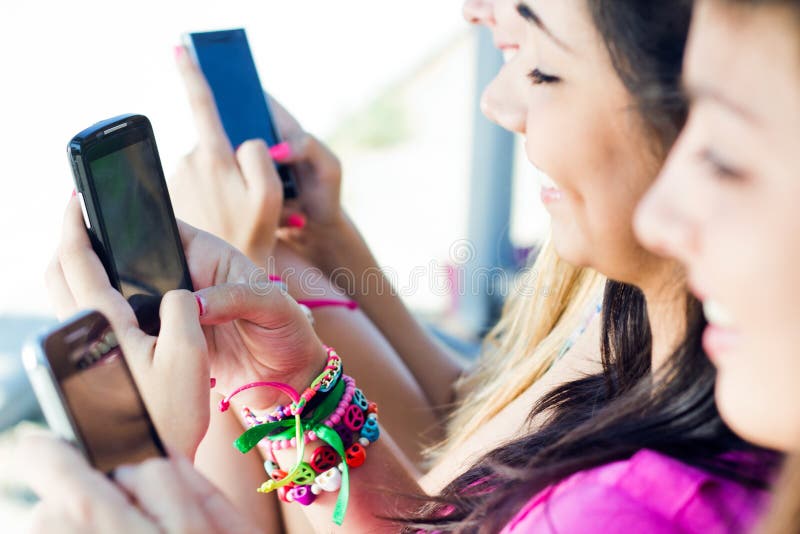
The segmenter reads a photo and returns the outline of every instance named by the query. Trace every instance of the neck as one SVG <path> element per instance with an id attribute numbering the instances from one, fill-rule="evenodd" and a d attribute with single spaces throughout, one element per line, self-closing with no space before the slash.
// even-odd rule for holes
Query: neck
<path id="1" fill-rule="evenodd" d="M 665 363 L 676 349 L 685 335 L 686 325 L 686 298 L 684 293 L 677 289 L 671 280 L 666 285 L 664 276 L 659 278 L 655 285 L 640 285 L 646 301 L 652 338 L 652 356 L 651 368 L 656 371 Z"/>

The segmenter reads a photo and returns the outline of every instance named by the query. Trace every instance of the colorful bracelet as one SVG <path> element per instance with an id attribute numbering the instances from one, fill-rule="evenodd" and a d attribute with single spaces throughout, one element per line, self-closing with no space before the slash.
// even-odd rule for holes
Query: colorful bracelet
<path id="1" fill-rule="evenodd" d="M 366 460 L 366 448 L 380 437 L 377 404 L 369 402 L 350 376 L 343 375 L 341 359 L 332 348 L 327 347 L 328 363 L 323 371 L 301 395 L 288 385 L 269 382 L 257 382 L 240 387 L 219 403 L 221 411 L 228 409 L 233 396 L 247 389 L 264 386 L 278 388 L 292 398 L 292 404 L 272 413 L 284 417 L 276 420 L 264 422 L 246 407 L 242 412 L 250 427 L 235 441 L 234 446 L 242 453 L 248 452 L 257 445 L 264 447 L 272 459 L 263 463 L 270 479 L 257 490 L 264 493 L 276 491 L 282 501 L 311 505 L 321 492 L 339 492 L 333 515 L 333 522 L 338 525 L 342 524 L 349 500 L 349 469 L 361 466 Z M 297 447 L 296 463 L 288 472 L 281 469 L 273 451 Z M 325 444 L 316 448 L 308 462 L 304 461 L 305 445 L 318 439 Z M 301 414 L 312 398 L 321 392 L 327 394 L 316 404 L 303 419 Z"/>

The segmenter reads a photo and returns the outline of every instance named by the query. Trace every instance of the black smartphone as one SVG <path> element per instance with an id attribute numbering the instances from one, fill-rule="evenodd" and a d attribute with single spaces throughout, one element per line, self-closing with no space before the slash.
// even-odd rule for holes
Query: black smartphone
<path id="1" fill-rule="evenodd" d="M 270 147 L 280 143 L 281 139 L 274 122 L 267 97 L 264 93 L 244 28 L 218 31 L 184 34 L 183 41 L 189 52 L 202 71 L 213 93 L 221 121 L 231 144 L 234 149 L 249 139 L 263 139 Z M 277 165 L 284 190 L 284 198 L 288 199 L 297 197 L 297 181 L 291 166 Z"/>
<path id="2" fill-rule="evenodd" d="M 48 424 L 55 433 L 78 447 L 94 467 L 109 474 L 119 465 L 139 463 L 149 458 L 166 456 L 165 450 L 136 386 L 116 337 L 107 319 L 95 310 L 82 313 L 27 343 L 23 350 L 23 362 Z"/>
<path id="3" fill-rule="evenodd" d="M 161 297 L 168 291 L 178 289 L 193 290 L 150 120 L 141 115 L 123 115 L 100 122 L 77 134 L 69 143 L 68 150 L 76 187 L 93 247 L 101 260 L 112 284 L 126 297 L 136 313 L 141 329 L 150 334 L 156 334 L 160 328 L 159 311 Z"/>

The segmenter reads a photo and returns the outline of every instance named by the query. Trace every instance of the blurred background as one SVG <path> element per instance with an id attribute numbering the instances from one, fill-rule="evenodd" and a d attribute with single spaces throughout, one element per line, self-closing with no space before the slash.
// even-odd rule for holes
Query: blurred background
<path id="1" fill-rule="evenodd" d="M 538 183 L 515 138 L 481 118 L 477 104 L 482 89 L 500 67 L 502 60 L 487 34 L 469 27 L 461 15 L 461 0 L 354 1 L 284 0 L 195 2 L 143 0 L 135 3 L 98 1 L 51 2 L 35 1 L 6 3 L 0 8 L 0 61 L 4 74 L 0 92 L 0 109 L 4 191 L 0 200 L 0 432 L 25 419 L 38 420 L 38 409 L 18 361 L 23 340 L 53 321 L 42 277 L 57 242 L 63 209 L 73 188 L 64 148 L 73 134 L 102 119 L 130 111 L 146 115 L 152 120 L 167 178 L 181 156 L 193 148 L 196 133 L 173 61 L 173 50 L 183 32 L 245 27 L 263 85 L 310 131 L 331 145 L 344 164 L 343 202 L 404 299 L 439 334 L 467 352 L 474 352 L 477 340 L 493 320 L 503 300 L 490 281 L 459 288 L 440 279 L 489 267 L 512 275 L 547 231 L 546 215 L 539 204 Z M 5 486 L 0 471 L 0 514 L 10 532 L 17 532 L 29 500 Z M 0 433 L 0 461 L 9 454 Z M 414 284 L 412 273 L 426 273 Z"/>

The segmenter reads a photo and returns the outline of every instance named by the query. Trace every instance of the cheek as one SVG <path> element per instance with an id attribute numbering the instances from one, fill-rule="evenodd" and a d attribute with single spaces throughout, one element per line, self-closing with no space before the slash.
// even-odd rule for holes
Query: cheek
<path id="1" fill-rule="evenodd" d="M 778 346 L 744 343 L 740 352 L 727 354 L 725 360 L 718 362 L 719 369 L 716 387 L 716 399 L 720 414 L 733 431 L 748 440 L 763 446 L 784 450 L 795 449 L 800 441 L 800 392 L 797 387 L 796 377 L 800 375 L 800 366 L 793 352 L 776 352 Z"/>

